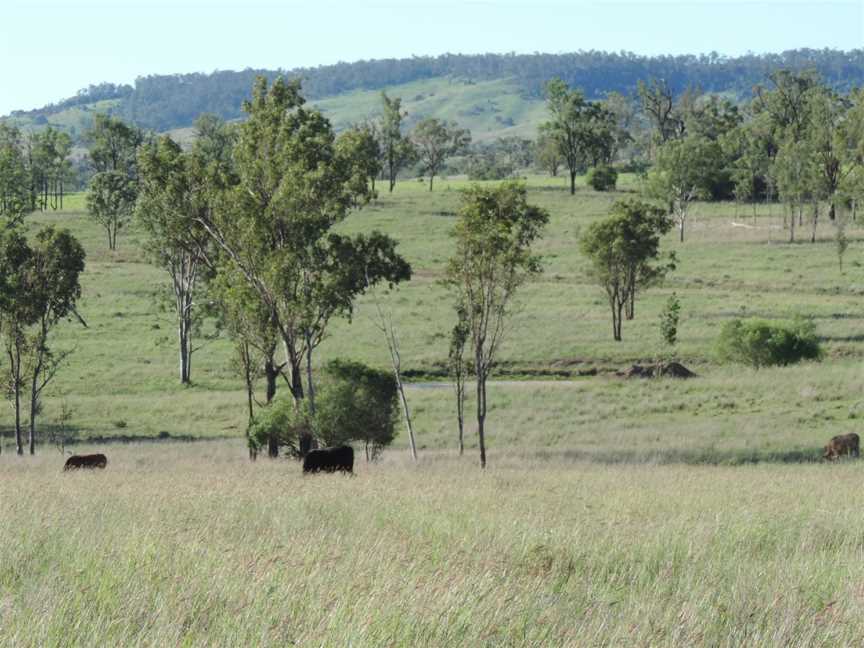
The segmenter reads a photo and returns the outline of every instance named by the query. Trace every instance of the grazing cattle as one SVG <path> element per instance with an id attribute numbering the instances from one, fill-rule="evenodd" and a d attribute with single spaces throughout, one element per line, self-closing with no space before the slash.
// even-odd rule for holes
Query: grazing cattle
<path id="1" fill-rule="evenodd" d="M 310 451 L 304 458 L 303 465 L 303 473 L 330 472 L 335 472 L 340 471 L 349 473 L 353 473 L 354 457 L 354 450 L 349 446 L 341 446 Z"/>
<path id="2" fill-rule="evenodd" d="M 104 469 L 107 464 L 107 457 L 103 454 L 92 454 L 90 455 L 75 455 L 70 457 L 65 464 L 63 471 L 81 468 L 99 468 Z"/>
<path id="3" fill-rule="evenodd" d="M 860 442 L 859 435 L 855 433 L 849 434 L 834 436 L 824 448 L 824 458 L 833 461 L 843 455 L 849 455 L 853 457 L 859 457 Z"/>

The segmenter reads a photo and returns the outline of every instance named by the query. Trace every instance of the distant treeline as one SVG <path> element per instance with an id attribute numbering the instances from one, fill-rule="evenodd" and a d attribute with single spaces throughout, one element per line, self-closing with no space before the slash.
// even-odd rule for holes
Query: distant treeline
<path id="1" fill-rule="evenodd" d="M 258 74 L 272 79 L 279 75 L 303 79 L 304 96 L 315 99 L 355 90 L 375 90 L 419 80 L 447 76 L 476 81 L 504 78 L 516 80 L 526 96 L 541 98 L 547 80 L 558 77 L 573 87 L 580 87 L 589 99 L 601 98 L 609 92 L 632 93 L 640 79 L 661 78 L 677 94 L 694 85 L 706 92 L 729 92 L 741 97 L 749 97 L 753 86 L 764 82 L 769 72 L 782 68 L 792 70 L 815 69 L 828 85 L 841 92 L 864 84 L 864 48 L 850 51 L 800 49 L 777 54 L 748 54 L 737 58 L 716 55 L 643 56 L 627 52 L 611 53 L 593 51 L 564 54 L 500 54 L 423 56 L 406 59 L 384 59 L 289 70 L 253 70 L 150 76 L 137 78 L 133 89 L 128 86 L 102 84 L 83 90 L 75 97 L 50 107 L 49 113 L 60 108 L 110 98 L 122 99 L 113 113 L 142 127 L 160 131 L 190 125 L 200 113 L 213 113 L 226 120 L 241 117 L 241 105 Z"/>
<path id="2" fill-rule="evenodd" d="M 35 116 L 54 113 L 77 106 L 88 105 L 99 101 L 124 98 L 130 96 L 136 90 L 129 84 L 99 83 L 80 90 L 74 96 L 53 104 L 48 105 L 41 108 L 30 110 L 20 110 L 12 111 L 11 115 L 15 117 L 28 116 Z"/>

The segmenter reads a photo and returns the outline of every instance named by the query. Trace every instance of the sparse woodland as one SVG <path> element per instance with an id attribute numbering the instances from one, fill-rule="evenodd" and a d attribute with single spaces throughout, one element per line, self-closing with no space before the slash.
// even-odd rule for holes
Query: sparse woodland
<path id="1" fill-rule="evenodd" d="M 239 121 L 196 114 L 195 137 L 182 144 L 126 112 L 97 118 L 86 135 L 87 190 L 70 194 L 71 139 L 52 128 L 35 133 L 0 124 L 0 363 L 8 406 L 0 427 L 0 494 L 8 519 L 1 531 L 0 595 L 0 644 L 223 645 L 350 643 L 357 645 L 702 645 L 851 645 L 864 633 L 857 544 L 862 530 L 853 490 L 861 462 L 817 463 L 830 436 L 857 431 L 864 415 L 861 203 L 864 198 L 864 92 L 825 51 L 812 59 L 822 73 L 779 64 L 736 99 L 661 76 L 634 79 L 604 98 L 562 74 L 537 86 L 527 75 L 519 80 L 544 97 L 546 114 L 534 136 L 478 140 L 456 121 L 408 119 L 400 97 L 381 92 L 376 116 L 340 130 L 307 100 L 307 85 L 281 78 L 248 78 Z M 358 449 L 357 477 L 301 477 L 296 460 L 314 447 L 345 444 Z M 61 475 L 61 453 L 92 445 L 110 454 L 108 469 L 97 475 Z M 659 367 L 673 360 L 695 371 L 695 379 L 622 377 L 632 364 Z M 89 92 L 131 102 L 148 80 L 135 87 L 93 87 Z M 308 95 L 320 94 L 325 81 L 312 75 Z M 701 71 L 702 61 L 670 63 Z"/>

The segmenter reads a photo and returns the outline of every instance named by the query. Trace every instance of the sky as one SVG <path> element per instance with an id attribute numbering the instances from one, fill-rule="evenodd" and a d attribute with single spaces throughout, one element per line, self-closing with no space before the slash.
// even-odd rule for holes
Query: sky
<path id="1" fill-rule="evenodd" d="M 132 83 L 137 76 L 250 68 L 287 69 L 377 58 L 396 58 L 447 53 L 559 53 L 583 50 L 628 51 L 646 55 L 717 52 L 726 55 L 773 52 L 804 47 L 846 49 L 864 48 L 864 0 L 821 1 L 785 0 L 686 0 L 535 0 L 402 0 L 319 0 L 311 3 L 286 0 L 0 0 L 0 116 L 16 109 L 32 109 L 73 95 L 80 89 L 99 82 Z"/>

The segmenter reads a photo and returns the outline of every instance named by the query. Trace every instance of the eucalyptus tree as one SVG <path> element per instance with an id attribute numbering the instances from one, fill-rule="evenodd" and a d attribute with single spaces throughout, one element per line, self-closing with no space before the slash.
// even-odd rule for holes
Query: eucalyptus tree
<path id="1" fill-rule="evenodd" d="M 538 169 L 548 173 L 551 177 L 557 177 L 559 169 L 563 163 L 563 158 L 555 139 L 549 135 L 541 133 L 538 137 L 534 144 L 534 156 L 535 165 Z"/>
<path id="2" fill-rule="evenodd" d="M 790 242 L 794 242 L 796 214 L 799 223 L 803 223 L 804 206 L 808 201 L 813 202 L 817 189 L 819 171 L 812 149 L 812 142 L 805 139 L 794 139 L 790 133 L 784 143 L 780 146 L 774 162 L 774 169 L 780 196 L 787 205 L 790 215 Z M 814 218 L 811 242 L 815 242 L 815 228 L 816 222 Z M 814 216 L 819 212 L 814 211 Z"/>
<path id="3" fill-rule="evenodd" d="M 36 422 L 37 416 L 41 409 L 41 396 L 43 391 L 56 375 L 71 351 L 54 351 L 49 345 L 50 334 L 59 323 L 75 312 L 76 304 L 81 295 L 80 276 L 85 266 L 85 253 L 83 247 L 68 230 L 49 226 L 37 233 L 32 249 L 26 300 L 35 320 L 29 344 L 31 350 L 29 395 L 30 400 L 29 417 L 29 453 L 35 454 Z"/>
<path id="4" fill-rule="evenodd" d="M 458 444 L 460 456 L 464 454 L 464 424 L 465 390 L 468 368 L 464 355 L 470 332 L 467 319 L 467 312 L 463 303 L 459 299 L 456 306 L 457 322 L 451 331 L 450 346 L 448 353 L 448 368 L 453 379 L 455 396 L 458 432 Z"/>
<path id="5" fill-rule="evenodd" d="M 756 203 L 759 196 L 770 191 L 772 180 L 772 166 L 771 149 L 773 145 L 765 119 L 758 117 L 731 130 L 722 136 L 720 141 L 724 154 L 729 161 L 729 169 L 736 199 L 740 201 L 752 202 L 754 218 L 756 214 Z"/>
<path id="6" fill-rule="evenodd" d="M 396 253 L 394 240 L 378 232 L 351 237 L 333 232 L 333 227 L 344 220 L 353 208 L 370 198 L 368 184 L 359 187 L 355 176 L 356 162 L 340 152 L 331 124 L 317 110 L 306 108 L 298 83 L 276 79 L 269 88 L 265 78 L 257 78 L 251 100 L 243 103 L 248 119 L 238 126 L 234 154 L 236 182 L 222 191 L 214 209 L 195 217 L 212 239 L 220 255 L 237 276 L 241 277 L 272 321 L 282 346 L 288 386 L 296 405 L 314 388 L 312 380 L 312 352 L 322 342 L 328 323 L 334 315 L 351 316 L 354 299 L 365 291 L 367 274 L 372 284 L 382 281 L 400 281 L 410 277 L 410 266 Z M 308 381 L 304 389 L 304 372 Z"/>
<path id="7" fill-rule="evenodd" d="M 575 177 L 586 163 L 582 141 L 582 127 L 587 109 L 587 104 L 581 91 L 569 89 L 564 81 L 555 78 L 546 85 L 547 107 L 550 113 L 551 119 L 540 126 L 540 132 L 554 141 L 570 173 L 570 194 L 575 194 Z"/>
<path id="8" fill-rule="evenodd" d="M 582 253 L 590 262 L 590 274 L 606 293 L 612 316 L 613 339 L 619 342 L 622 338 L 622 316 L 628 304 L 632 307 L 638 290 L 649 286 L 663 278 L 667 272 L 675 267 L 674 255 L 667 263 L 658 263 L 660 239 L 671 227 L 672 223 L 663 211 L 645 203 L 633 200 L 623 200 L 615 202 L 608 217 L 591 224 L 580 239 L 579 246 Z"/>
<path id="9" fill-rule="evenodd" d="M 473 186 L 463 191 L 456 224 L 453 233 L 457 247 L 447 266 L 446 282 L 455 294 L 458 307 L 464 308 L 464 323 L 473 357 L 473 371 L 476 378 L 476 409 L 481 468 L 486 466 L 485 424 L 487 412 L 487 382 L 506 331 L 506 325 L 514 304 L 515 295 L 520 286 L 541 271 L 540 258 L 531 251 L 532 244 L 540 237 L 550 215 L 544 209 L 528 204 L 525 185 L 517 182 L 506 182 L 494 188 Z"/>
<path id="10" fill-rule="evenodd" d="M 768 75 L 769 86 L 757 86 L 754 90 L 754 100 L 751 107 L 755 114 L 765 114 L 770 125 L 774 141 L 778 143 L 785 137 L 800 139 L 804 137 L 811 123 L 810 106 L 810 98 L 813 92 L 818 90 L 820 83 L 818 75 L 811 71 L 795 72 L 788 70 L 778 70 Z"/>
<path id="11" fill-rule="evenodd" d="M 50 334 L 58 323 L 74 312 L 81 290 L 79 278 L 84 268 L 85 255 L 80 243 L 67 231 L 47 227 L 36 234 L 32 246 L 18 230 L 5 231 L 0 242 L 0 325 L 7 362 L 5 369 L 7 392 L 13 403 L 17 453 L 23 455 L 22 421 L 23 395 L 29 390 L 29 448 L 32 455 L 35 451 L 36 418 L 40 410 L 41 393 L 58 372 L 69 352 L 54 352 L 49 345 Z"/>
<path id="12" fill-rule="evenodd" d="M 674 217 L 678 225 L 680 242 L 684 241 L 686 222 L 692 202 L 698 198 L 708 197 L 718 169 L 723 168 L 724 162 L 722 150 L 719 144 L 702 137 L 690 136 L 668 141 L 658 149 L 656 162 L 648 177 L 646 188 L 648 196 L 662 203 Z"/>
<path id="13" fill-rule="evenodd" d="M 429 191 L 433 190 L 434 177 L 439 173 L 447 159 L 464 151 L 471 142 L 471 136 L 469 130 L 460 128 L 454 123 L 450 123 L 434 118 L 427 118 L 418 123 L 412 134 L 412 140 L 424 173 L 429 176 Z"/>
<path id="14" fill-rule="evenodd" d="M 71 164 L 69 157 L 72 147 L 72 139 L 68 134 L 48 126 L 44 131 L 30 133 L 26 139 L 25 146 L 27 156 L 31 209 L 45 211 L 49 209 L 62 209 L 65 183 L 71 174 Z"/>
<path id="15" fill-rule="evenodd" d="M 842 97 L 827 88 L 821 87 L 809 94 L 808 105 L 810 124 L 806 134 L 817 169 L 817 181 L 815 186 L 818 198 L 827 201 L 829 218 L 834 222 L 839 192 L 846 178 L 860 166 L 864 157 L 864 92 L 858 90 L 848 97 Z"/>
<path id="16" fill-rule="evenodd" d="M 139 155 L 139 189 L 135 212 L 137 220 L 146 234 L 145 252 L 153 264 L 167 271 L 170 277 L 178 333 L 180 382 L 185 385 L 191 382 L 191 363 L 194 350 L 194 333 L 202 311 L 196 303 L 206 266 L 206 247 L 211 241 L 197 219 L 200 212 L 211 210 L 210 197 L 206 190 L 206 175 L 204 162 L 191 153 L 184 153 L 178 144 L 164 135 L 158 141 L 142 146 Z"/>
<path id="17" fill-rule="evenodd" d="M 683 137 L 686 129 L 685 120 L 681 110 L 676 104 L 672 90 L 665 80 L 653 78 L 647 83 L 642 81 L 638 82 L 637 90 L 643 111 L 648 117 L 654 128 L 654 132 L 659 144 L 663 144 L 671 140 Z"/>
<path id="18" fill-rule="evenodd" d="M 91 179 L 87 197 L 88 212 L 106 231 L 110 250 L 116 249 L 117 234 L 132 218 L 138 187 L 137 151 L 145 140 L 141 130 L 116 118 L 100 114 L 95 116 L 93 128 L 85 135 L 89 145 L 89 161 L 96 173 Z"/>
<path id="19" fill-rule="evenodd" d="M 389 98 L 383 90 L 381 94 L 382 104 L 382 112 L 379 136 L 379 142 L 382 158 L 382 167 L 389 184 L 389 190 L 392 194 L 399 172 L 416 159 L 416 152 L 410 139 L 402 131 L 402 122 L 407 113 L 402 112 L 401 97 Z"/>
<path id="20" fill-rule="evenodd" d="M 349 129 L 340 134 L 335 143 L 340 156 L 353 161 L 354 175 L 354 181 L 360 185 L 357 191 L 358 195 L 364 195 L 368 192 L 373 198 L 377 197 L 375 182 L 383 167 L 382 162 L 382 151 L 374 124 L 360 124 Z M 369 183 L 368 189 L 364 190 L 362 185 Z"/>
<path id="21" fill-rule="evenodd" d="M 16 128 L 0 123 L 0 214 L 6 227 L 13 226 L 21 221 L 27 213 L 32 211 L 29 190 L 28 171 L 23 151 L 23 141 L 20 131 Z"/>
<path id="22" fill-rule="evenodd" d="M 540 132 L 554 141 L 569 170 L 571 195 L 575 193 L 575 177 L 588 164 L 595 166 L 611 162 L 616 149 L 616 131 L 615 116 L 600 104 L 586 101 L 581 91 L 577 89 L 570 90 L 566 83 L 558 79 L 554 79 L 546 85 L 547 107 L 551 119 L 541 125 Z"/>

